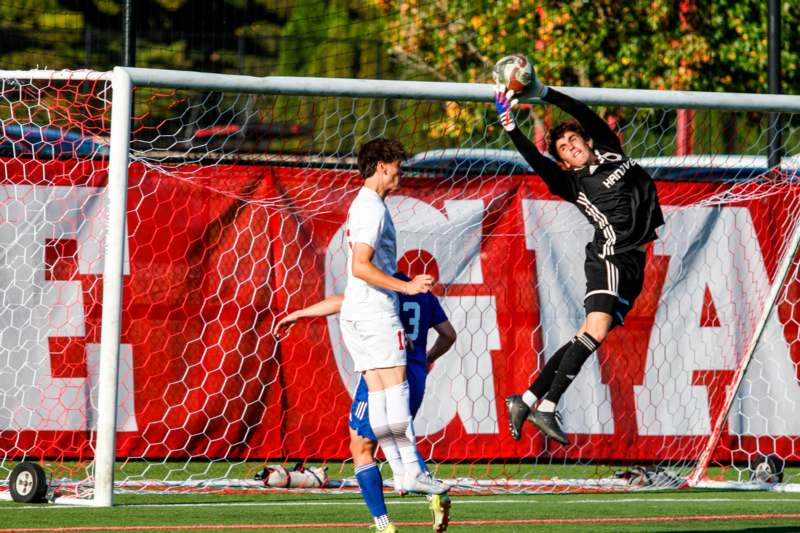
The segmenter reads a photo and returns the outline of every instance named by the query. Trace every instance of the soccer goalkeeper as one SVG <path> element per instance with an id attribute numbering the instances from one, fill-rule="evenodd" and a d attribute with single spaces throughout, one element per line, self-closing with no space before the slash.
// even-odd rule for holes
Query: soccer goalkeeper
<path id="1" fill-rule="evenodd" d="M 519 440 L 526 417 L 547 436 L 563 444 L 570 442 L 559 425 L 555 412 L 557 404 L 588 358 L 600 345 L 615 326 L 623 325 L 625 317 L 642 289 L 646 259 L 645 244 L 657 238 L 656 230 L 664 221 L 654 183 L 646 171 L 624 154 L 620 141 L 604 120 L 582 103 L 552 88 L 543 85 L 534 75 L 532 81 L 533 95 L 562 109 L 576 119 L 557 124 L 548 133 L 548 149 L 553 159 L 544 156 L 516 126 L 512 112 L 517 103 L 513 91 L 497 86 L 495 101 L 500 122 L 517 149 L 554 194 L 575 205 L 595 228 L 594 239 L 586 245 L 584 268 L 586 277 L 584 305 L 586 316 L 576 335 L 553 354 L 530 387 L 521 394 L 507 397 L 511 438 Z"/>

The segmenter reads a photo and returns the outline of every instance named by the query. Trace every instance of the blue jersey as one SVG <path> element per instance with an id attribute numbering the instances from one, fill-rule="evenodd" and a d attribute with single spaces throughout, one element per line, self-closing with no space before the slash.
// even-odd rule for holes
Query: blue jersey
<path id="1" fill-rule="evenodd" d="M 430 293 L 411 296 L 399 295 L 400 317 L 406 335 L 413 344 L 413 350 L 410 346 L 406 349 L 407 359 L 406 374 L 409 387 L 409 405 L 412 418 L 418 412 L 423 399 L 428 365 L 426 353 L 428 333 L 430 328 L 444 322 L 448 319 L 437 298 Z M 368 409 L 368 390 L 363 376 L 359 381 L 351 409 L 349 426 L 360 435 L 371 440 L 377 440 L 369 424 Z M 394 276 L 405 281 L 410 281 L 409 276 L 398 272 Z"/>
<path id="2" fill-rule="evenodd" d="M 399 294 L 400 319 L 404 328 L 406 337 L 412 341 L 413 349 L 407 347 L 407 364 L 423 364 L 427 370 L 427 360 L 426 356 L 428 332 L 432 327 L 441 323 L 448 319 L 437 298 L 431 292 L 412 296 Z M 394 273 L 395 277 L 404 281 L 412 281 L 405 273 Z"/>

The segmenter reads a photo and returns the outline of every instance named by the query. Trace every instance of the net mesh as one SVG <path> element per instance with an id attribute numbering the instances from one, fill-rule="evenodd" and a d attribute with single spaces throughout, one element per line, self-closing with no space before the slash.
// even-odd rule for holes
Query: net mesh
<path id="1" fill-rule="evenodd" d="M 414 422 L 420 449 L 437 476 L 453 480 L 461 491 L 610 490 L 681 486 L 706 448 L 713 445 L 708 478 L 748 483 L 765 455 L 797 462 L 798 350 L 798 261 L 795 257 L 776 304 L 768 307 L 768 292 L 797 224 L 798 196 L 792 157 L 785 157 L 782 168 L 768 171 L 765 153 L 766 113 L 693 111 L 629 108 L 602 110 L 616 126 L 627 151 L 654 175 L 668 222 L 649 249 L 645 288 L 622 327 L 591 357 L 559 406 L 573 443 L 565 447 L 547 441 L 529 424 L 518 442 L 509 437 L 504 397 L 524 390 L 555 350 L 575 333 L 583 318 L 583 247 L 592 231 L 578 211 L 553 196 L 512 150 L 488 103 L 285 96 L 137 88 L 131 141 L 117 429 L 118 490 L 263 490 L 253 476 L 268 464 L 323 464 L 332 480 L 327 490 L 353 487 L 347 437 L 348 414 L 358 377 L 342 344 L 336 317 L 300 323 L 280 342 L 269 333 L 280 316 L 343 290 L 346 276 L 343 227 L 348 206 L 361 185 L 353 164 L 358 146 L 374 136 L 398 137 L 412 154 L 399 191 L 386 200 L 398 231 L 399 268 L 411 274 L 430 272 L 439 280 L 435 292 L 459 335 L 455 345 L 429 372 L 425 400 Z M 2 165 L 4 181 L 0 206 L 2 333 L 0 340 L 0 435 L 6 474 L 21 459 L 42 461 L 66 494 L 91 495 L 104 243 L 110 84 L 99 74 L 87 80 L 2 80 Z M 715 422 L 727 412 L 726 393 L 767 307 L 770 313 L 718 440 L 709 438 Z M 519 126 L 541 143 L 543 129 L 563 117 L 534 106 L 520 111 Z M 800 153 L 796 117 L 783 113 L 782 132 L 785 154 Z"/>

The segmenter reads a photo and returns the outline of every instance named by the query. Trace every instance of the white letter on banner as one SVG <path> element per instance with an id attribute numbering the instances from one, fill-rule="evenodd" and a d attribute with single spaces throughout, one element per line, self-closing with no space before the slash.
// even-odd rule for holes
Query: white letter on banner
<path id="1" fill-rule="evenodd" d="M 639 433 L 645 435 L 706 435 L 711 427 L 708 387 L 691 383 L 696 370 L 734 370 L 738 361 L 744 356 L 762 312 L 769 288 L 769 282 L 749 210 L 742 207 L 689 207 L 667 209 L 666 226 L 659 230 L 661 238 L 655 242 L 655 254 L 670 256 L 669 268 L 655 319 L 655 329 L 650 339 L 644 384 L 635 388 Z M 764 434 L 774 431 L 797 434 L 800 424 L 785 408 L 800 402 L 800 394 L 781 326 L 773 309 L 740 393 L 740 397 L 731 414 L 731 431 L 735 433 Z M 706 286 L 711 294 L 719 320 L 719 327 L 700 327 Z"/>
<path id="2" fill-rule="evenodd" d="M 569 203 L 561 201 L 523 199 L 522 203 L 526 243 L 526 247 L 536 253 L 536 277 L 545 357 L 549 358 L 557 349 L 574 336 L 585 317 L 583 302 L 586 284 L 584 269 L 585 243 L 592 241 L 593 231 L 583 215 Z M 599 362 L 596 354 L 592 354 L 564 396 L 559 408 L 564 420 L 564 430 L 569 433 L 609 434 L 614 432 L 613 415 L 608 386 L 602 383 Z"/>
<path id="3" fill-rule="evenodd" d="M 48 337 L 82 337 L 86 336 L 82 283 L 78 281 L 45 280 L 45 247 L 48 239 L 76 240 L 78 269 L 81 274 L 101 275 L 103 270 L 105 219 L 103 189 L 74 187 L 44 187 L 21 185 L 7 185 L 0 188 L 0 332 L 0 429 L 22 430 L 87 431 L 95 428 L 99 344 L 86 344 L 86 378 L 53 378 Z M 135 431 L 137 427 L 134 410 L 132 356 L 131 345 L 123 344 L 120 348 L 120 383 L 117 424 L 119 431 Z M 125 252 L 125 274 L 129 272 L 127 246 Z"/>
<path id="4" fill-rule="evenodd" d="M 773 306 L 763 333 L 757 345 L 736 397 L 729 415 L 729 427 L 731 434 L 754 436 L 800 436 L 800 385 L 795 364 L 791 359 L 790 348 L 784 335 L 783 327 L 777 314 L 777 306 Z"/>
<path id="5" fill-rule="evenodd" d="M 428 378 L 425 399 L 415 421 L 416 434 L 423 436 L 439 432 L 458 414 L 468 433 L 498 433 L 498 427 L 491 357 L 490 351 L 499 349 L 500 345 L 496 322 L 495 297 L 489 296 L 444 297 L 442 303 L 460 337 L 456 346 L 438 361 Z M 480 258 L 480 245 L 484 205 L 481 200 L 453 200 L 445 202 L 446 216 L 437 209 L 418 199 L 404 196 L 389 196 L 386 201 L 397 231 L 399 258 L 409 250 L 419 249 L 430 253 L 437 262 L 441 284 L 479 284 L 483 282 Z M 325 296 L 343 293 L 346 282 L 346 252 L 345 229 L 343 225 L 334 235 L 327 249 L 325 265 Z M 332 348 L 342 380 L 348 390 L 353 394 L 359 378 L 353 372 L 352 362 L 341 340 L 337 315 L 327 319 Z"/>

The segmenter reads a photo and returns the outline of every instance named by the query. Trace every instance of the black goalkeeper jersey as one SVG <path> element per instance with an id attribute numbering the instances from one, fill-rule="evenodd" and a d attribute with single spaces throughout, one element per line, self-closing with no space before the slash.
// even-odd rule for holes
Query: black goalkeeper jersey
<path id="1" fill-rule="evenodd" d="M 576 118 L 593 142 L 596 162 L 580 169 L 563 170 L 557 163 L 541 154 L 532 142 L 517 128 L 508 133 L 517 149 L 548 186 L 552 193 L 576 205 L 596 230 L 592 246 L 601 257 L 622 253 L 642 247 L 646 243 L 657 238 L 656 230 L 664 221 L 655 186 L 649 174 L 636 163 L 624 155 L 620 141 L 604 120 L 585 105 L 560 92 L 550 88 L 543 100 L 557 106 Z"/>

